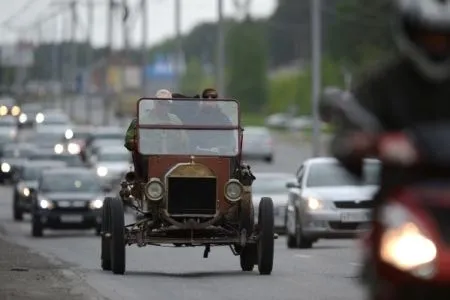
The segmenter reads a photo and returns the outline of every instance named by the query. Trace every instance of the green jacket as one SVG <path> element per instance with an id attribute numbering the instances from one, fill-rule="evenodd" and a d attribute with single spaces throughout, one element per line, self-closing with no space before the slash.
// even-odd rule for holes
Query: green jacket
<path id="1" fill-rule="evenodd" d="M 170 113 L 164 116 L 160 116 L 153 111 L 150 111 L 148 115 L 143 118 L 146 124 L 162 124 L 167 123 L 175 125 L 181 125 L 182 123 L 179 118 L 175 115 Z M 169 144 L 166 146 L 169 148 L 188 148 L 188 141 L 187 136 L 185 132 L 180 130 L 169 131 Z M 128 128 L 125 137 L 125 146 L 128 150 L 132 151 L 136 149 L 134 149 L 137 136 L 137 119 L 133 119 Z M 154 143 L 155 147 L 159 147 L 162 142 L 163 137 L 162 133 L 154 132 L 145 137 L 146 139 L 151 138 Z M 178 149 L 173 149 L 170 151 L 175 151 Z M 153 150 L 157 152 L 159 150 Z"/>

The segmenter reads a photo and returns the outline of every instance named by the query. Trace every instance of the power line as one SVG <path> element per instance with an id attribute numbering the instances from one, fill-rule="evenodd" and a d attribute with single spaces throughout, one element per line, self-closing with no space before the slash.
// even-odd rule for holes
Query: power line
<path id="1" fill-rule="evenodd" d="M 11 15 L 5 20 L 0 23 L 5 26 L 9 26 L 9 23 L 22 14 L 28 10 L 32 5 L 37 3 L 37 1 L 35 0 L 28 0 L 25 4 L 20 7 L 16 12 Z"/>

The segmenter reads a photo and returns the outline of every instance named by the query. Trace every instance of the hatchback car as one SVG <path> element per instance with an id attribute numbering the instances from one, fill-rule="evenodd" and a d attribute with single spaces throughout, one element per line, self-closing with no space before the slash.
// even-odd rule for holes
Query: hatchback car
<path id="1" fill-rule="evenodd" d="M 95 228 L 98 235 L 100 234 L 101 219 L 101 209 L 103 205 L 104 191 L 94 171 L 83 168 L 65 168 L 61 169 L 51 169 L 42 171 L 38 181 L 37 191 L 33 197 L 32 212 L 32 235 L 36 237 L 42 236 L 44 228 L 59 229 L 86 229 Z"/>
<path id="2" fill-rule="evenodd" d="M 290 188 L 286 215 L 287 247 L 292 248 L 311 248 L 314 242 L 321 238 L 350 238 L 361 232 L 363 227 L 371 221 L 371 209 L 373 205 L 372 197 L 378 189 L 378 181 L 380 162 L 374 159 L 366 159 L 364 165 L 365 179 L 360 182 L 345 170 L 335 158 L 312 158 L 303 163 L 297 172 L 297 184 L 290 183 L 286 186 Z"/>

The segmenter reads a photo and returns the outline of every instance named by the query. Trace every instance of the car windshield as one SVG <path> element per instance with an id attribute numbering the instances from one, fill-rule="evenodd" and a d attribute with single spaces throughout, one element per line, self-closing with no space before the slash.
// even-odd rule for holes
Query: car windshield
<path id="1" fill-rule="evenodd" d="M 315 163 L 310 166 L 306 184 L 307 187 L 334 187 L 339 186 L 374 185 L 378 185 L 378 178 L 380 167 L 380 163 L 376 162 L 365 163 L 364 168 L 364 180 L 360 181 L 358 180 L 343 168 L 340 164 L 335 162 L 329 163 Z"/>
<path id="2" fill-rule="evenodd" d="M 84 140 L 88 139 L 90 137 L 91 133 L 89 132 L 77 132 L 75 131 L 73 136 L 72 139 L 78 140 L 76 139 Z"/>
<path id="3" fill-rule="evenodd" d="M 105 132 L 103 133 L 95 133 L 93 136 L 93 141 L 105 140 L 116 139 L 123 139 L 125 135 L 125 132 Z"/>
<path id="4" fill-rule="evenodd" d="M 41 166 L 35 166 L 33 167 L 26 167 L 23 172 L 22 179 L 26 181 L 31 181 L 38 180 L 39 177 L 43 169 L 43 167 Z"/>
<path id="5" fill-rule="evenodd" d="M 81 166 L 83 166 L 83 162 L 80 157 L 81 156 L 75 155 L 56 155 L 51 159 L 58 161 L 65 162 L 67 165 L 68 166 L 76 167 Z"/>
<path id="6" fill-rule="evenodd" d="M 15 127 L 16 125 L 16 119 L 13 117 L 10 118 L 9 116 L 5 117 L 0 118 L 0 127 Z"/>
<path id="7" fill-rule="evenodd" d="M 39 189 L 43 192 L 101 192 L 102 189 L 97 177 L 93 174 L 89 172 L 59 173 L 48 173 L 42 176 L 42 181 Z"/>
<path id="8" fill-rule="evenodd" d="M 98 161 L 125 161 L 125 162 L 130 160 L 130 154 L 128 153 L 122 153 L 116 152 L 118 153 L 110 152 L 111 153 L 105 152 L 107 153 L 99 153 L 98 156 Z"/>
<path id="9" fill-rule="evenodd" d="M 5 158 L 26 158 L 30 156 L 34 153 L 34 150 L 25 148 L 5 148 L 3 151 L 3 155 L 1 155 Z"/>
<path id="10" fill-rule="evenodd" d="M 44 120 L 42 123 L 42 124 L 51 125 L 67 124 L 69 121 L 66 115 L 48 115 L 46 116 L 45 116 Z"/>
<path id="11" fill-rule="evenodd" d="M 221 100 L 184 100 L 174 99 L 170 102 L 163 100 L 144 99 L 139 102 L 138 117 L 139 126 L 138 135 L 139 150 L 142 155 L 173 155 L 236 156 L 239 150 L 238 141 L 239 111 L 237 102 Z M 167 128 L 173 126 L 179 128 Z"/>
<path id="12" fill-rule="evenodd" d="M 252 185 L 252 189 L 253 193 L 258 194 L 279 194 L 286 193 L 287 190 L 285 185 L 289 182 L 295 182 L 295 177 L 265 176 L 258 177 L 256 174 L 256 179 Z"/>
<path id="13" fill-rule="evenodd" d="M 40 145 L 54 145 L 61 142 L 63 139 L 63 135 L 60 133 L 47 132 L 45 133 L 41 132 L 34 135 L 31 140 L 33 144 Z"/>

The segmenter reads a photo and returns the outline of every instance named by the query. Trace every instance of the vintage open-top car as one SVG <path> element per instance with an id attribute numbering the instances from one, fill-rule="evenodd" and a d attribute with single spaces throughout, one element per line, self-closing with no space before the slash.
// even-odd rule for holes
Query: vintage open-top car
<path id="1" fill-rule="evenodd" d="M 104 202 L 101 249 L 102 270 L 111 270 L 115 274 L 125 274 L 125 246 L 135 244 L 140 247 L 147 245 L 198 246 L 205 246 L 204 257 L 207 257 L 211 246 L 229 246 L 234 254 L 240 256 L 240 263 L 243 271 L 252 271 L 257 264 L 260 274 L 271 274 L 273 265 L 274 249 L 274 219 L 272 198 L 262 198 L 259 206 L 258 217 L 258 224 L 254 224 L 254 211 L 251 194 L 251 185 L 255 178 L 249 167 L 241 162 L 242 132 L 238 102 L 234 100 L 178 99 L 153 99 L 147 98 L 138 100 L 137 151 L 134 156 L 141 168 L 127 174 L 121 184 L 121 189 L 117 198 L 106 198 Z M 124 207 L 134 208 L 139 215 L 135 223 L 124 225 Z M 166 114 L 169 109 L 177 114 Z"/>

